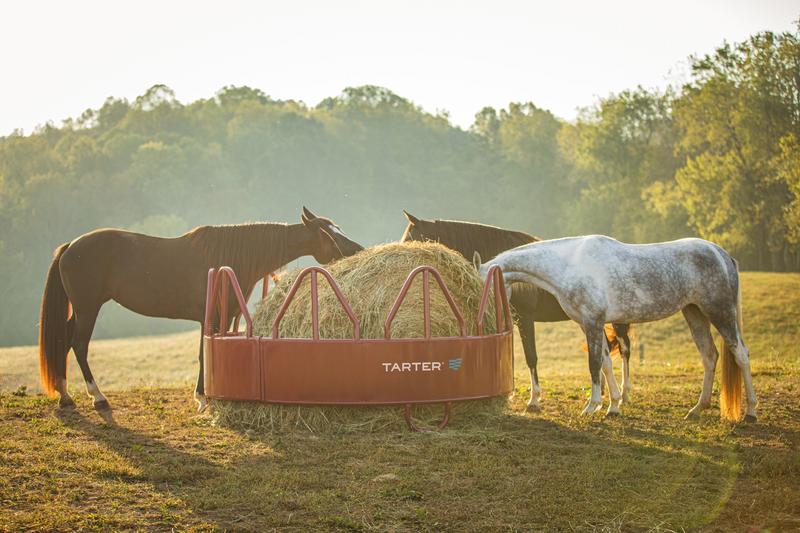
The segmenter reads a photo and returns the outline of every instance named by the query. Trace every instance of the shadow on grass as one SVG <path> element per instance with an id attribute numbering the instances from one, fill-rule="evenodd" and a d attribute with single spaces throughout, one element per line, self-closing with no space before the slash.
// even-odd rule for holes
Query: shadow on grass
<path id="1" fill-rule="evenodd" d="M 85 416 L 75 409 L 56 409 L 56 415 L 65 426 L 83 433 L 90 438 L 103 443 L 109 449 L 132 462 L 142 473 L 142 479 L 157 485 L 172 482 L 196 481 L 217 474 L 221 467 L 198 455 L 187 453 L 162 442 L 157 438 L 147 433 L 129 429 L 117 423 L 114 419 L 113 413 L 109 411 L 98 413 L 104 422 L 97 421 Z"/>
<path id="2" fill-rule="evenodd" d="M 154 489 L 180 501 L 179 505 L 189 516 L 183 524 L 202 523 L 221 529 L 258 530 L 284 527 L 363 530 L 378 529 L 588 529 L 695 528 L 711 521 L 729 496 L 735 473 L 718 458 L 730 451 L 721 446 L 708 446 L 655 432 L 625 430 L 631 437 L 603 433 L 604 421 L 579 429 L 548 420 L 507 412 L 493 420 L 460 420 L 457 415 L 452 428 L 438 433 L 414 434 L 402 430 L 366 434 L 314 435 L 296 432 L 279 434 L 237 433 L 220 427 L 201 439 L 196 432 L 183 430 L 187 443 L 195 444 L 196 453 L 181 450 L 154 433 L 125 427 L 136 422 L 106 423 L 72 410 L 57 413 L 64 425 L 106 445 L 142 473 L 133 481 L 149 483 Z M 227 458 L 218 449 L 233 437 L 239 448 Z M 279 451 L 265 456 L 264 449 Z"/>
<path id="3" fill-rule="evenodd" d="M 721 444 L 710 445 L 653 430 L 621 431 L 605 432 L 606 426 L 620 428 L 626 420 L 595 420 L 585 429 L 508 411 L 498 416 L 473 419 L 459 417 L 456 408 L 452 425 L 442 432 L 415 434 L 403 430 L 360 434 L 261 433 L 234 429 L 253 441 L 273 447 L 281 446 L 288 451 L 274 473 L 260 469 L 258 461 L 245 460 L 234 465 L 244 485 L 253 480 L 249 506 L 273 498 L 288 505 L 295 517 L 304 517 L 307 524 L 327 527 L 420 529 L 441 527 L 460 529 L 534 528 L 557 529 L 591 528 L 638 529 L 651 527 L 694 528 L 713 520 L 728 498 L 737 472 L 731 466 L 732 447 Z M 349 511 L 346 517 L 336 513 L 343 504 Z M 269 512 L 282 513 L 278 503 Z M 393 479 L 388 484 L 376 479 Z M 326 494 L 329 501 L 319 501 Z"/>

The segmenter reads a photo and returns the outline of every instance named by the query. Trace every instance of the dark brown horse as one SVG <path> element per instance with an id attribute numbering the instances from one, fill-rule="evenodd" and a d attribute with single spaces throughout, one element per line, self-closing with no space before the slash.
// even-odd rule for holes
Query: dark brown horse
<path id="1" fill-rule="evenodd" d="M 60 406 L 73 406 L 74 402 L 67 391 L 66 364 L 69 350 L 73 349 L 96 410 L 110 409 L 109 404 L 96 385 L 87 361 L 88 346 L 101 305 L 112 299 L 128 309 L 143 315 L 203 322 L 208 269 L 225 265 L 233 267 L 244 293 L 249 294 L 260 278 L 301 256 L 311 255 L 322 264 L 363 250 L 360 245 L 347 238 L 332 220 L 316 216 L 304 207 L 300 224 L 259 223 L 219 226 L 201 226 L 177 238 L 161 238 L 115 229 L 101 229 L 83 235 L 57 248 L 48 275 L 42 298 L 39 339 L 40 376 L 47 394 L 60 393 Z M 195 395 L 201 410 L 206 406 L 203 385 L 203 358 L 201 341 L 199 360 L 200 366 Z"/>
<path id="2" fill-rule="evenodd" d="M 500 253 L 515 247 L 542 240 L 527 233 L 481 224 L 458 221 L 420 219 L 404 211 L 409 223 L 400 241 L 436 241 L 460 253 L 471 261 L 476 252 L 485 260 L 492 258 Z M 510 303 L 516 319 L 531 378 L 531 396 L 527 406 L 529 411 L 539 411 L 539 398 L 541 391 L 538 376 L 534 321 L 553 322 L 570 320 L 553 295 L 530 284 L 519 284 L 514 286 Z M 628 326 L 623 324 L 614 324 L 618 339 L 623 362 L 623 401 L 627 402 L 630 387 L 629 372 L 630 341 L 628 335 Z M 608 341 L 609 347 L 613 348 L 612 342 Z"/>

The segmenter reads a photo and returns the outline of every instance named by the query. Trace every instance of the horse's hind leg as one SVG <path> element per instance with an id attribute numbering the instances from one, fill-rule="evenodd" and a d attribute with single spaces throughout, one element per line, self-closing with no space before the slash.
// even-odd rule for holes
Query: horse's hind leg
<path id="1" fill-rule="evenodd" d="M 61 408 L 71 408 L 75 407 L 75 403 L 68 391 L 66 371 L 66 364 L 64 376 L 59 376 L 59 379 L 56 385 L 56 388 L 60 395 L 59 406 Z M 71 343 L 73 336 L 75 321 L 74 313 L 67 322 L 67 332 L 66 334 L 67 342 Z M 71 344 L 68 344 L 66 348 L 66 354 L 68 357 Z"/>
<path id="2" fill-rule="evenodd" d="M 630 361 L 631 347 L 629 335 L 629 324 L 613 324 L 616 333 L 619 346 L 622 363 L 622 403 L 626 404 L 630 402 L 630 393 L 631 389 L 630 374 Z"/>
<path id="3" fill-rule="evenodd" d="M 600 382 L 600 377 L 604 362 L 604 355 L 606 351 L 606 344 L 605 335 L 602 322 L 598 323 L 591 323 L 582 325 L 587 340 L 589 367 L 592 382 L 591 391 L 591 396 L 582 413 L 584 415 L 591 414 L 602 408 L 602 402 Z M 612 374 L 609 385 L 611 387 Z"/>
<path id="4" fill-rule="evenodd" d="M 710 407 L 716 365 L 718 358 L 718 352 L 714 344 L 710 329 L 709 319 L 694 305 L 690 305 L 681 310 L 688 324 L 695 343 L 700 353 L 704 369 L 704 377 L 702 390 L 698 402 L 687 414 L 686 418 L 697 417 L 703 409 Z"/>
<path id="5" fill-rule="evenodd" d="M 88 395 L 93 398 L 93 406 L 98 410 L 109 410 L 110 406 L 106 398 L 100 391 L 95 382 L 91 371 L 88 364 L 88 348 L 91 337 L 99 311 L 99 306 L 96 307 L 84 308 L 75 311 L 75 327 L 73 335 L 72 346 L 85 381 Z"/>
<path id="6" fill-rule="evenodd" d="M 535 412 L 541 410 L 539 400 L 541 392 L 538 377 L 537 366 L 538 358 L 535 343 L 535 327 L 532 318 L 528 316 L 521 316 L 518 325 L 520 336 L 522 342 L 527 364 L 529 368 L 531 380 L 531 393 L 527 408 L 528 412 Z"/>
<path id="7" fill-rule="evenodd" d="M 757 418 L 756 411 L 757 400 L 754 389 L 750 367 L 749 350 L 744 343 L 737 323 L 735 310 L 728 312 L 717 312 L 710 315 L 711 322 L 719 332 L 723 340 L 724 348 L 732 353 L 736 364 L 741 371 L 747 397 L 747 409 L 745 421 L 755 422 Z M 724 353 L 722 357 L 728 357 Z"/>
<path id="8" fill-rule="evenodd" d="M 605 376 L 608 387 L 610 403 L 607 411 L 607 415 L 619 415 L 620 413 L 621 393 L 614 376 L 612 363 L 607 343 L 605 344 L 603 352 L 603 375 Z"/>

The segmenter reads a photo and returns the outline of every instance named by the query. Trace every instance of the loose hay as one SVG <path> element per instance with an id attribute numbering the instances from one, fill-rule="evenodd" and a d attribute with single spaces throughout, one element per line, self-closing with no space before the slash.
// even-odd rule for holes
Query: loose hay
<path id="1" fill-rule="evenodd" d="M 264 433 L 284 433 L 289 432 L 334 434 L 347 433 L 374 433 L 405 431 L 404 406 L 306 406 L 211 400 L 213 421 L 217 425 L 238 430 L 251 430 Z M 475 428 L 489 425 L 508 412 L 508 399 L 504 396 L 482 400 L 473 400 L 453 403 L 450 426 Z M 434 428 L 441 420 L 445 410 L 442 404 L 415 405 L 412 413 L 415 423 L 420 427 Z"/>
<path id="2" fill-rule="evenodd" d="M 472 265 L 456 252 L 437 243 L 410 242 L 385 244 L 371 248 L 327 266 L 359 320 L 362 338 L 384 338 L 384 322 L 403 284 L 411 271 L 421 265 L 433 266 L 441 275 L 464 318 L 467 334 L 477 334 L 476 320 L 484 283 Z M 301 406 L 215 400 L 211 402 L 215 423 L 227 427 L 272 432 L 294 431 L 336 433 L 390 431 L 404 429 L 403 407 L 355 406 Z M 352 325 L 326 281 L 319 276 L 318 291 L 320 337 L 324 339 L 352 339 Z M 391 338 L 418 338 L 424 336 L 422 274 L 415 279 L 393 322 Z M 280 337 L 285 338 L 308 338 L 312 337 L 310 281 L 307 277 L 297 292 L 280 325 Z M 273 322 L 290 289 L 301 270 L 297 269 L 282 275 L 267 297 L 258 304 L 253 320 L 254 335 L 271 336 Z M 430 322 L 432 337 L 459 336 L 458 324 L 436 281 L 430 277 Z M 452 414 L 459 422 L 482 423 L 501 415 L 507 404 L 506 397 L 455 403 Z M 415 406 L 414 419 L 423 426 L 433 426 L 442 418 L 443 408 L 441 404 Z M 492 293 L 484 319 L 484 333 L 496 332 Z"/>

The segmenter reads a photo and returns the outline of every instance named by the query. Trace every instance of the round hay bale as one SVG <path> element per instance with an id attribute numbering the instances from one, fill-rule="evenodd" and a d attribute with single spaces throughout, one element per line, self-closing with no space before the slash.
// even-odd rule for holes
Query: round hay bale
<path id="1" fill-rule="evenodd" d="M 474 267 L 458 253 L 438 243 L 409 242 L 379 245 L 333 263 L 327 267 L 359 320 L 362 338 L 383 339 L 385 319 L 410 272 L 420 265 L 432 266 L 440 273 L 463 317 L 468 335 L 477 334 L 476 320 L 484 283 Z M 293 430 L 330 433 L 398 430 L 405 427 L 402 407 L 350 406 L 301 406 L 215 400 L 211 402 L 215 423 L 232 428 L 283 432 Z M 325 280 L 320 276 L 318 280 L 319 326 L 320 337 L 324 339 L 352 339 L 352 324 Z M 424 336 L 422 275 L 418 275 L 393 321 L 391 338 L 418 338 Z M 282 320 L 279 331 L 281 338 L 308 338 L 312 337 L 310 277 L 303 282 Z M 271 336 L 274 320 L 301 268 L 283 274 L 267 297 L 259 303 L 253 318 L 253 330 L 256 335 Z M 431 336 L 459 336 L 458 323 L 435 280 L 430 278 L 430 296 Z M 507 397 L 456 403 L 453 407 L 453 415 L 482 423 L 501 414 L 507 403 Z M 414 419 L 424 425 L 433 425 L 442 415 L 442 405 L 416 405 Z M 484 321 L 484 333 L 496 332 L 493 300 L 491 293 Z"/>
<path id="2" fill-rule="evenodd" d="M 436 268 L 442 277 L 464 318 L 468 334 L 476 334 L 476 320 L 483 284 L 474 267 L 458 253 L 438 243 L 422 242 L 380 244 L 334 263 L 328 268 L 359 320 L 362 338 L 383 338 L 385 320 L 403 284 L 411 271 L 418 266 L 427 265 Z M 320 276 L 318 293 L 320 338 L 345 339 L 352 337 L 352 327 L 336 296 Z M 423 323 L 422 274 L 415 279 L 393 322 L 392 338 L 417 338 L 423 336 Z M 306 278 L 281 322 L 279 334 L 284 338 L 308 338 L 312 336 L 311 313 L 310 278 Z M 256 335 L 271 336 L 274 318 L 301 269 L 283 274 L 268 296 L 258 305 L 253 321 L 253 330 Z M 430 298 L 431 334 L 438 337 L 459 335 L 458 324 L 437 283 L 431 278 Z M 484 332 L 491 333 L 496 332 L 493 301 L 491 297 L 484 320 Z"/>

